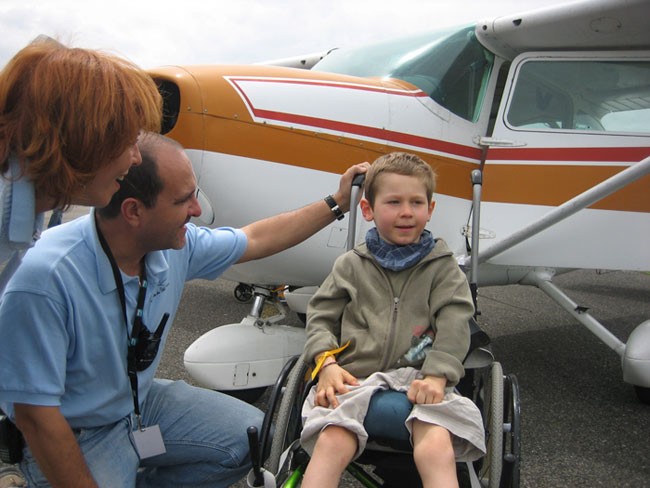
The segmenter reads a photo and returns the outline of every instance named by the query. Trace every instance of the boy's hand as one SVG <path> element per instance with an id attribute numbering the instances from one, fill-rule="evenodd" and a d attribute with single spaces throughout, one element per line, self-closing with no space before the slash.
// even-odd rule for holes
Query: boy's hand
<path id="1" fill-rule="evenodd" d="M 336 395 L 345 393 L 349 391 L 346 385 L 351 385 L 356 386 L 359 384 L 356 378 L 337 364 L 333 364 L 321 370 L 318 376 L 317 390 L 315 398 L 315 405 L 325 407 L 334 408 L 338 407 L 339 403 Z"/>
<path id="2" fill-rule="evenodd" d="M 417 379 L 412 382 L 407 394 L 408 399 L 414 404 L 434 404 L 439 403 L 443 400 L 445 393 L 445 389 L 447 381 L 446 377 L 427 376 L 423 379 Z"/>

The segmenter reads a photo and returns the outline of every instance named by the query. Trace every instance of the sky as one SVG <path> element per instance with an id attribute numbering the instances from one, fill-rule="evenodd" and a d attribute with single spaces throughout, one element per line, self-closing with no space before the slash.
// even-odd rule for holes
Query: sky
<path id="1" fill-rule="evenodd" d="M 354 46 L 448 26 L 460 25 L 501 15 L 507 15 L 559 3 L 568 3 L 568 0 L 226 0 L 105 0 L 0 0 L 0 67 L 4 66 L 14 54 L 38 35 L 46 34 L 70 46 L 99 49 L 127 58 L 144 68 L 173 64 L 247 64 L 325 51 L 335 47 Z"/>

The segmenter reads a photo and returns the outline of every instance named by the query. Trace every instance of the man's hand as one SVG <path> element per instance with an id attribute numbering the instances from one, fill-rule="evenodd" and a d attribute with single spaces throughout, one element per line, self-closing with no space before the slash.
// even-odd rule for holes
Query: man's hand
<path id="1" fill-rule="evenodd" d="M 444 398 L 447 381 L 446 377 L 427 376 L 423 379 L 417 379 L 413 381 L 407 393 L 408 400 L 415 404 L 436 404 L 441 402 Z"/>
<path id="2" fill-rule="evenodd" d="M 315 398 L 315 405 L 325 407 L 336 408 L 339 404 L 337 397 L 338 394 L 343 394 L 349 391 L 346 385 L 356 386 L 359 384 L 356 378 L 337 364 L 332 364 L 321 370 L 318 376 L 317 392 Z"/>
<path id="3" fill-rule="evenodd" d="M 332 195 L 339 207 L 344 213 L 350 211 L 350 201 L 352 182 L 354 178 L 357 174 L 363 174 L 367 172 L 370 167 L 370 163 L 364 162 L 352 166 L 343 174 L 340 180 L 338 191 Z"/>

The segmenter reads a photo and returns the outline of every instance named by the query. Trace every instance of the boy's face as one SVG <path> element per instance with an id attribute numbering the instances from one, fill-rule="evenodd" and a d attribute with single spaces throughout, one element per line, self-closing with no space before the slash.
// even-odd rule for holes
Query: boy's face
<path id="1" fill-rule="evenodd" d="M 360 204 L 365 220 L 374 222 L 382 239 L 390 243 L 398 245 L 406 245 L 418 242 L 421 234 L 432 213 L 435 202 L 428 203 L 425 185 L 420 180 L 413 176 L 408 176 L 392 173 L 383 173 L 378 176 L 375 182 L 376 187 L 374 204 L 372 208 L 366 198 L 362 199 Z"/>

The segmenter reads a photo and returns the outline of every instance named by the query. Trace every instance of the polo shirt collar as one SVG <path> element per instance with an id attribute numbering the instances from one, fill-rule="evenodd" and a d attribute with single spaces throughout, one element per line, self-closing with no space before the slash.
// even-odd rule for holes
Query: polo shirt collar
<path id="1" fill-rule="evenodd" d="M 101 245 L 97 231 L 95 215 L 95 210 L 93 207 L 87 217 L 89 221 L 88 229 L 89 235 L 85 236 L 84 239 L 92 250 L 95 257 L 98 281 L 99 287 L 103 294 L 107 294 L 113 291 L 117 288 L 113 274 L 110 262 Z"/>
<path id="2" fill-rule="evenodd" d="M 147 276 L 149 280 L 153 277 L 158 277 L 160 282 L 161 276 L 167 274 L 169 269 L 169 265 L 164 251 L 154 251 L 147 254 L 145 259 L 145 263 Z"/>

